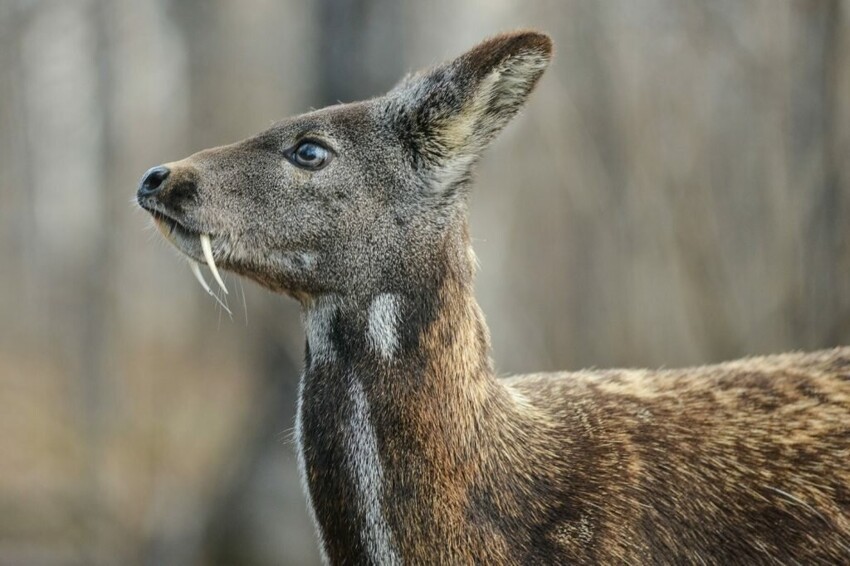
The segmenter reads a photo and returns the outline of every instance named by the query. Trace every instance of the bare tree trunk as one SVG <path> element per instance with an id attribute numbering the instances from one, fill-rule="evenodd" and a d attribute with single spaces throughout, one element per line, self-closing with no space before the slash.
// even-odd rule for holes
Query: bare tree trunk
<path id="1" fill-rule="evenodd" d="M 80 266 L 84 313 L 79 314 L 81 336 L 80 351 L 82 357 L 79 372 L 79 381 L 83 391 L 81 407 L 85 424 L 87 479 L 84 492 L 88 501 L 86 515 L 89 526 L 91 564 L 107 564 L 111 553 L 107 545 L 122 538 L 114 532 L 119 526 L 110 519 L 108 506 L 103 492 L 105 459 L 104 452 L 110 426 L 109 419 L 112 384 L 109 367 L 110 352 L 114 349 L 109 330 L 111 306 L 111 281 L 115 263 L 109 236 L 118 232 L 114 223 L 115 191 L 110 190 L 112 151 L 113 144 L 110 112 L 112 88 L 110 70 L 110 3 L 105 0 L 100 0 L 85 7 L 88 30 L 94 37 L 94 60 L 90 62 L 98 66 L 93 72 L 97 82 L 95 88 L 96 102 L 90 107 L 99 113 L 86 118 L 93 124 L 98 124 L 97 153 L 100 162 L 93 168 L 99 175 L 89 181 L 95 186 L 98 215 L 88 248 L 90 252 L 86 262 Z"/>
<path id="2" fill-rule="evenodd" d="M 387 90 L 403 74 L 404 54 L 403 19 L 404 3 L 391 0 L 321 0 L 317 3 L 320 14 L 320 33 L 317 39 L 320 51 L 319 80 L 317 99 L 317 107 L 369 98 Z"/>
<path id="3" fill-rule="evenodd" d="M 839 55 L 842 1 L 838 0 L 808 0 L 797 5 L 795 20 L 798 26 L 799 74 L 793 84 L 790 132 L 789 161 L 797 165 L 793 177 L 800 187 L 809 186 L 816 188 L 816 193 L 808 196 L 811 206 L 805 235 L 807 252 L 803 258 L 803 290 L 795 312 L 794 342 L 805 348 L 814 348 L 824 345 L 837 345 L 847 337 L 847 312 L 842 310 L 840 298 L 842 288 L 846 290 L 847 273 L 841 271 L 838 260 L 848 236 L 846 216 L 848 187 L 843 186 L 840 171 L 841 162 L 836 150 L 839 124 L 834 121 L 837 114 L 837 79 L 842 61 Z"/>
<path id="4" fill-rule="evenodd" d="M 215 497 L 205 518 L 201 546 L 205 562 L 211 564 L 263 564 L 269 558 L 251 543 L 257 541 L 250 529 L 257 527 L 251 519 L 256 503 L 256 486 L 260 484 L 270 465 L 275 465 L 279 461 L 269 456 L 279 451 L 286 442 L 293 423 L 297 385 L 293 377 L 299 374 L 300 362 L 290 358 L 283 349 L 271 320 L 260 321 L 264 329 L 262 341 L 255 350 L 255 357 L 260 360 L 259 373 L 262 379 L 253 413 L 253 428 L 245 434 L 245 440 L 233 461 L 235 469 L 228 474 L 229 479 Z"/>

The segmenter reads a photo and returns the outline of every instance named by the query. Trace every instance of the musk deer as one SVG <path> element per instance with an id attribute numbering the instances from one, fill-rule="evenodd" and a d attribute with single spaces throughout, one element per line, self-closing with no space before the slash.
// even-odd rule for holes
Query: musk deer
<path id="1" fill-rule="evenodd" d="M 773 356 L 680 370 L 606 370 L 496 378 L 490 361 L 488 329 L 473 295 L 474 260 L 467 225 L 467 201 L 473 168 L 482 151 L 522 106 L 550 61 L 553 43 L 545 34 L 522 30 L 489 39 L 452 61 L 408 77 L 386 95 L 363 102 L 342 104 L 284 120 L 256 136 L 147 171 L 136 196 L 166 238 L 189 258 L 197 276 L 208 290 L 197 262 L 205 261 L 226 293 L 216 265 L 300 301 L 306 334 L 305 365 L 297 402 L 296 437 L 304 488 L 325 560 L 332 563 L 397 563 L 850 564 L 850 348 Z"/>

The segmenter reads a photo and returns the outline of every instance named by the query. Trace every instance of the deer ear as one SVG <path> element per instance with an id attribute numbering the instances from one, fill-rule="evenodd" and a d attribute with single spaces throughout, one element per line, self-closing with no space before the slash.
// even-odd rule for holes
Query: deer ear
<path id="1" fill-rule="evenodd" d="M 552 55 L 552 41 L 548 35 L 531 31 L 518 31 L 497 36 L 483 42 L 456 59 L 440 66 L 406 78 L 389 95 L 389 109 L 405 140 L 409 142 L 418 158 L 435 165 L 450 161 L 456 164 L 458 160 L 470 163 L 493 139 L 522 106 L 549 63 Z"/>

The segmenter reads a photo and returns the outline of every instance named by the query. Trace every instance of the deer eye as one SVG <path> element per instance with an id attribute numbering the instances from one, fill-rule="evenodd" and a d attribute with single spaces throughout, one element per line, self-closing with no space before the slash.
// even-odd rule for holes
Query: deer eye
<path id="1" fill-rule="evenodd" d="M 332 157 L 331 151 L 314 141 L 306 140 L 301 142 L 288 152 L 287 156 L 292 163 L 299 167 L 309 170 L 319 170 L 329 163 Z"/>

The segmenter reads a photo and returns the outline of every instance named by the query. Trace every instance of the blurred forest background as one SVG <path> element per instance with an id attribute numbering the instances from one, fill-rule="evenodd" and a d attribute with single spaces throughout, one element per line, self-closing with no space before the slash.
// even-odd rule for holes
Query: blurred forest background
<path id="1" fill-rule="evenodd" d="M 484 156 L 471 204 L 472 230 L 480 260 L 479 299 L 491 325 L 496 365 L 503 373 L 597 366 L 675 366 L 792 349 L 812 349 L 850 342 L 850 0 L 785 0 L 433 0 L 239 0 L 0 0 L 0 564 L 312 564 L 318 557 L 297 475 L 290 437 L 303 344 L 297 305 L 247 283 L 231 302 L 233 321 L 222 313 L 130 200 L 146 168 L 253 134 L 286 115 L 382 93 L 406 72 L 458 54 L 489 34 L 518 27 L 537 27 L 553 34 L 558 54 L 525 111 Z"/>

